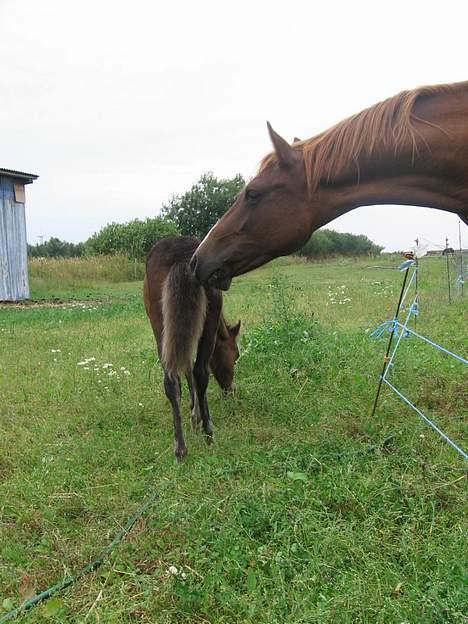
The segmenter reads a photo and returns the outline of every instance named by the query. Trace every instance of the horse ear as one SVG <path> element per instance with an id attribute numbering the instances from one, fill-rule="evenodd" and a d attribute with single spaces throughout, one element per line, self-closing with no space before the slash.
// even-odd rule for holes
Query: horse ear
<path id="1" fill-rule="evenodd" d="M 229 332 L 233 337 L 237 337 L 239 333 L 241 325 L 241 320 L 239 320 L 237 324 L 229 327 Z"/>
<path id="2" fill-rule="evenodd" d="M 293 142 L 293 144 L 303 141 L 300 138 L 296 137 L 294 137 Z"/>
<path id="3" fill-rule="evenodd" d="M 287 141 L 274 131 L 269 122 L 267 122 L 268 131 L 274 148 L 280 164 L 286 166 L 293 162 L 294 158 L 294 152 L 290 145 L 287 142 Z"/>

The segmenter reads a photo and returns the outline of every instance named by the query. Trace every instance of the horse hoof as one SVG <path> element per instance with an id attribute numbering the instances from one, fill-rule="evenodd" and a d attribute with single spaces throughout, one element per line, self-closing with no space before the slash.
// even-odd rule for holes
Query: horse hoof
<path id="1" fill-rule="evenodd" d="M 186 457 L 187 453 L 187 448 L 185 447 L 176 447 L 174 451 L 177 462 L 180 462 Z"/>
<path id="2" fill-rule="evenodd" d="M 192 417 L 191 422 L 191 428 L 193 432 L 195 432 L 199 431 L 201 423 L 201 419 Z"/>

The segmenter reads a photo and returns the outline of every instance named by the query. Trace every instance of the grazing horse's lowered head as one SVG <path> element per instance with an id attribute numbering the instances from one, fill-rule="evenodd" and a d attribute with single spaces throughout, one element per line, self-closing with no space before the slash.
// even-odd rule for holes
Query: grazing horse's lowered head
<path id="1" fill-rule="evenodd" d="M 430 86 L 400 93 L 345 120 L 319 135 L 303 141 L 295 140 L 291 146 L 267 124 L 274 151 L 263 159 L 257 174 L 246 186 L 233 205 L 211 230 L 199 246 L 190 263 L 193 273 L 202 284 L 228 289 L 233 277 L 249 271 L 278 256 L 289 254 L 300 248 L 315 230 L 354 208 L 367 205 L 392 204 L 437 208 L 458 214 L 464 222 L 468 224 L 468 81 L 449 85 Z"/>
<path id="2" fill-rule="evenodd" d="M 234 325 L 228 325 L 225 321 L 223 316 L 219 323 L 215 345 L 210 362 L 210 369 L 218 384 L 223 391 L 227 393 L 234 391 L 234 367 L 240 355 L 237 340 L 240 331 L 241 321 Z"/>

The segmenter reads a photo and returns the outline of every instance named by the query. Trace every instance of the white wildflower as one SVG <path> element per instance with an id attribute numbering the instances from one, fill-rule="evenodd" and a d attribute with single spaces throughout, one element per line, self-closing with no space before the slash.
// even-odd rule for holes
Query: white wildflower
<path id="1" fill-rule="evenodd" d="M 77 366 L 85 366 L 91 362 L 95 361 L 95 358 L 93 357 L 89 357 L 91 358 L 85 358 L 84 360 L 77 363 Z"/>

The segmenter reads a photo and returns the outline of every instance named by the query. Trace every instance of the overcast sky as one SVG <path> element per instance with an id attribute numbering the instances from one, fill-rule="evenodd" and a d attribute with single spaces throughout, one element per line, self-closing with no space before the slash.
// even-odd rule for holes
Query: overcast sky
<path id="1" fill-rule="evenodd" d="M 207 170 L 228 178 L 239 172 L 250 178 L 263 154 L 271 150 L 265 126 L 267 118 L 284 138 L 311 137 L 343 118 L 401 90 L 427 84 L 468 79 L 468 3 L 460 0 L 369 2 L 349 1 L 213 2 L 89 0 L 0 0 L 0 166 L 40 174 L 40 178 L 27 189 L 27 222 L 29 243 L 53 236 L 76 242 L 84 239 L 109 222 L 156 215 L 169 195 L 185 191 Z M 454 247 L 458 239 L 458 219 L 454 215 L 422 208 L 369 207 L 356 210 L 333 222 L 335 229 L 365 234 L 389 250 L 409 247 L 416 236 L 443 246 L 446 234 Z M 468 233 L 462 225 L 465 245 Z"/>

